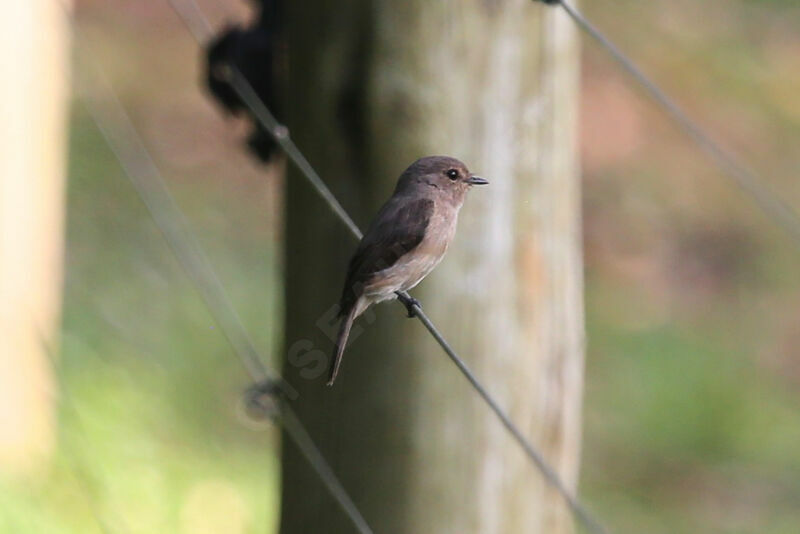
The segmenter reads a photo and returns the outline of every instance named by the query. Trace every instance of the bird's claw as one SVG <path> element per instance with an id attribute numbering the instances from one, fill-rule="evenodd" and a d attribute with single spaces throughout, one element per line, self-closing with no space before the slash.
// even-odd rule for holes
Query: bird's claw
<path id="1" fill-rule="evenodd" d="M 416 311 L 415 307 L 421 309 L 422 307 L 421 302 L 415 298 L 407 294 L 402 293 L 398 293 L 398 300 L 405 306 L 407 310 L 408 318 L 412 318 L 416 316 Z"/>

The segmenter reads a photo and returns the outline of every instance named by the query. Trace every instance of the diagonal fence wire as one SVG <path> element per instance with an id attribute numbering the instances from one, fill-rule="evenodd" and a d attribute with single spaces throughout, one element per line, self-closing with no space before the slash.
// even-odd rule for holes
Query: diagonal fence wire
<path id="1" fill-rule="evenodd" d="M 361 231 L 290 137 L 288 129 L 281 125 L 254 90 L 242 73 L 234 66 L 229 66 L 226 73 L 231 86 L 245 105 L 249 108 L 259 122 L 275 139 L 287 155 L 335 213 L 357 239 L 361 239 L 362 235 Z M 207 43 L 213 36 L 213 29 L 210 23 L 194 0 L 189 1 L 177 0 L 166 0 L 199 44 Z"/>
<path id="2" fill-rule="evenodd" d="M 556 471 L 526 437 L 462 359 L 447 341 L 431 320 L 427 317 L 418 301 L 412 299 L 406 291 L 397 294 L 412 306 L 414 315 L 425 327 L 497 417 L 528 458 L 542 474 L 546 480 L 562 497 L 578 521 L 592 534 L 604 534 L 608 531 L 569 490 Z M 362 237 L 362 233 L 290 137 L 288 128 L 278 122 L 244 76 L 236 67 L 230 65 L 228 80 L 231 86 L 256 119 L 272 135 L 288 156 L 327 204 L 358 240 Z M 167 0 L 200 45 L 204 43 L 212 36 L 211 26 L 194 0 Z"/>
<path id="3" fill-rule="evenodd" d="M 746 193 L 773 223 L 784 229 L 798 246 L 800 246 L 800 218 L 795 210 L 768 187 L 756 173 L 739 162 L 735 155 L 724 148 L 702 127 L 683 110 L 660 86 L 647 76 L 637 64 L 626 55 L 576 8 L 567 0 L 536 0 L 552 5 L 560 5 L 577 26 L 599 43 L 620 65 L 651 97 L 695 144 L 713 160 L 716 165 Z"/>
<path id="4" fill-rule="evenodd" d="M 91 74 L 91 80 L 87 82 L 88 92 L 84 100 L 89 113 L 139 195 L 176 258 L 191 280 L 241 362 L 255 384 L 278 382 L 280 391 L 287 394 L 291 387 L 266 368 L 215 272 L 170 193 L 159 170 L 110 84 L 98 68 L 86 68 Z M 282 426 L 359 532 L 363 534 L 373 534 L 371 529 L 302 424 L 288 404 L 277 397 L 275 404 L 279 415 L 276 419 Z"/>

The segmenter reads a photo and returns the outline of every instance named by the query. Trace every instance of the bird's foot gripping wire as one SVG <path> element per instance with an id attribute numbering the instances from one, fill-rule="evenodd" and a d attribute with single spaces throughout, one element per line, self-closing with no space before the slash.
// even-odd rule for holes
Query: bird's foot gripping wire
<path id="1" fill-rule="evenodd" d="M 417 313 L 417 309 L 421 310 L 422 308 L 421 302 L 415 298 L 410 296 L 407 292 L 397 292 L 397 297 L 400 302 L 406 307 L 409 319 L 415 317 Z"/>

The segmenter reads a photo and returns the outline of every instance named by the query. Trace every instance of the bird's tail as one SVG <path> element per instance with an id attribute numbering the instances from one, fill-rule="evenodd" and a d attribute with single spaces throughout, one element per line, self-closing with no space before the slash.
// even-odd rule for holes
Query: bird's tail
<path id="1" fill-rule="evenodd" d="M 329 386 L 333 385 L 337 375 L 352 325 L 356 317 L 358 305 L 353 305 L 347 314 L 343 316 L 340 326 L 336 345 L 334 351 L 334 355 L 329 377 L 327 384 Z"/>

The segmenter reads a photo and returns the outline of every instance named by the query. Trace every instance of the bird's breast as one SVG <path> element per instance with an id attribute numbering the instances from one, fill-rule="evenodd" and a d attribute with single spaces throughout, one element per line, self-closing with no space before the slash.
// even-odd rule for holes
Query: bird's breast
<path id="1" fill-rule="evenodd" d="M 457 211 L 445 206 L 434 210 L 422 241 L 411 251 L 402 256 L 390 267 L 377 273 L 365 287 L 365 295 L 374 302 L 392 298 L 395 291 L 404 291 L 413 288 L 433 270 L 442 259 L 448 247 L 454 236 L 457 219 Z"/>

